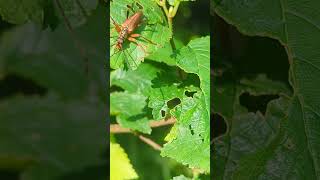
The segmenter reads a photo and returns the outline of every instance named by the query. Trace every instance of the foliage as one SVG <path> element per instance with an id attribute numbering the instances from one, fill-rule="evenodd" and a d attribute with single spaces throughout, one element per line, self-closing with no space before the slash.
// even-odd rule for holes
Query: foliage
<path id="1" fill-rule="evenodd" d="M 227 132 L 222 136 L 216 137 L 214 141 L 215 147 L 212 153 L 215 173 L 218 179 L 319 179 L 319 162 L 320 139 L 319 135 L 320 119 L 319 114 L 320 110 L 319 87 L 319 62 L 320 56 L 318 52 L 320 33 L 318 23 L 320 19 L 319 12 L 320 3 L 316 0 L 300 1 L 293 0 L 289 1 L 246 1 L 212 0 L 212 4 L 215 14 L 236 27 L 243 35 L 261 36 L 277 40 L 285 50 L 287 57 L 283 58 L 278 54 L 274 65 L 269 57 L 267 66 L 274 67 L 283 60 L 290 62 L 286 81 L 278 82 L 265 76 L 263 81 L 258 82 L 251 79 L 252 82 L 244 84 L 241 78 L 230 78 L 230 66 L 214 77 L 214 90 L 213 103 L 215 112 L 223 116 L 226 121 L 228 128 Z M 269 102 L 264 115 L 259 112 L 250 112 L 239 103 L 239 98 L 243 92 L 258 95 L 266 95 L 275 94 L 279 97 Z M 251 55 L 258 63 L 264 63 L 261 55 L 256 57 L 251 50 Z M 225 61 L 221 55 L 216 61 Z M 288 88 L 284 88 L 290 83 L 293 92 Z M 226 105 L 221 106 L 221 104 L 232 104 L 232 108 Z M 243 78 L 243 74 L 236 75 Z M 264 50 L 269 54 L 273 52 Z M 261 65 L 254 67 L 259 69 Z M 241 63 L 245 62 L 240 58 Z"/>
<path id="2" fill-rule="evenodd" d="M 43 0 L 24 0 L 20 1 L 16 0 L 10 1 L 0 0 L 0 14 L 3 20 L 13 24 L 24 24 L 31 21 L 45 26 L 50 25 L 50 27 L 55 27 L 59 22 L 58 11 L 55 10 L 59 7 L 53 1 Z M 95 9 L 98 4 L 98 0 L 70 0 L 60 4 L 63 9 L 66 16 L 68 18 L 72 25 L 77 26 L 84 24 L 87 19 L 87 16 L 91 14 L 91 11 Z"/>
<path id="3" fill-rule="evenodd" d="M 111 78 L 111 88 L 114 88 L 111 94 L 111 115 L 115 116 L 115 121 L 124 128 L 128 128 L 135 131 L 134 134 L 151 134 L 150 138 L 156 138 L 163 142 L 165 136 L 166 141 L 161 151 L 160 155 L 164 157 L 158 161 L 169 162 L 165 157 L 169 157 L 179 163 L 185 165 L 184 168 L 199 169 L 199 172 L 208 174 L 210 167 L 210 109 L 210 87 L 209 82 L 210 72 L 209 68 L 210 64 L 210 40 L 209 36 L 199 37 L 192 40 L 185 46 L 178 39 L 174 39 L 177 30 L 173 32 L 171 28 L 170 22 L 174 16 L 169 18 L 164 6 L 160 6 L 155 1 L 141 0 L 138 1 L 132 0 L 111 1 L 111 17 L 119 24 L 123 23 L 126 18 L 127 5 L 134 7 L 136 2 L 143 7 L 135 11 L 142 11 L 147 22 L 139 26 L 134 32 L 141 34 L 144 38 L 137 38 L 136 43 L 126 40 L 122 49 L 117 52 L 115 45 L 119 36 L 112 21 L 110 30 L 111 34 L 110 54 Z M 168 134 L 164 130 L 160 136 L 154 136 L 154 129 L 151 129 L 150 123 L 170 118 L 175 118 L 176 122 Z M 141 173 L 137 172 L 140 179 L 148 179 L 146 173 Z M 136 158 L 136 160 L 132 160 L 134 169 L 136 163 L 142 162 L 143 158 Z M 120 137 L 119 143 L 123 144 L 130 157 L 130 146 L 127 150 L 124 145 L 128 142 L 122 142 Z M 144 53 L 140 45 L 140 43 L 149 54 Z M 159 154 L 155 151 L 153 154 L 159 158 Z M 145 38 L 151 40 L 151 42 L 142 40 Z M 181 175 L 174 179 L 185 177 Z M 118 140 L 118 135 L 115 135 L 115 139 Z M 170 174 L 169 178 L 175 177 Z M 190 177 L 189 173 L 184 174 Z"/>
<path id="4" fill-rule="evenodd" d="M 1 33 L 0 38 L 0 130 L 0 170 L 15 175 L 9 178 L 4 173 L 0 173 L 0 179 L 23 179 L 27 180 L 46 179 L 107 179 L 107 159 L 105 154 L 109 144 L 105 142 L 106 136 L 105 124 L 103 120 L 106 116 L 105 111 L 107 107 L 105 90 L 106 80 L 104 73 L 105 55 L 105 40 L 102 35 L 107 31 L 100 26 L 105 22 L 105 9 L 101 3 L 98 7 L 97 1 L 80 1 L 85 8 L 89 16 L 74 14 L 79 20 L 72 19 L 72 13 L 81 13 L 81 8 L 75 3 L 78 1 L 69 1 L 62 5 L 73 29 L 72 35 L 65 26 L 65 21 L 60 15 L 60 9 L 53 3 L 51 9 L 46 6 L 46 1 L 0 1 L 0 12 L 2 19 L 0 29 Z M 77 47 L 73 38 L 77 38 L 86 51 L 89 61 L 89 78 L 84 71 L 84 58 Z M 55 24 L 55 27 L 49 28 L 46 23 Z M 56 18 L 52 18 L 53 13 Z"/>
<path id="5" fill-rule="evenodd" d="M 112 164 L 110 171 L 110 178 L 111 180 L 128 179 L 133 179 L 138 178 L 137 174 L 136 173 L 132 167 L 126 153 L 124 151 L 120 146 L 119 144 L 114 143 L 110 143 L 110 164 Z"/>

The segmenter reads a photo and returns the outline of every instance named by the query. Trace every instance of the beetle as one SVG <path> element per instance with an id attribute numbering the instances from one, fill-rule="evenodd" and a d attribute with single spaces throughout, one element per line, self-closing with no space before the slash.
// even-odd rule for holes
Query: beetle
<path id="1" fill-rule="evenodd" d="M 127 7 L 133 11 L 134 13 L 133 15 L 129 17 L 127 12 L 127 17 L 125 21 L 121 24 L 118 24 L 111 16 L 110 18 L 115 27 L 116 32 L 117 30 L 118 36 L 116 42 L 113 46 L 115 46 L 116 51 L 111 56 L 111 57 L 115 54 L 119 52 L 124 50 L 123 47 L 124 42 L 127 40 L 132 43 L 136 44 L 137 46 L 141 48 L 144 53 L 147 54 L 146 50 L 144 49 L 147 48 L 147 47 L 137 42 L 137 38 L 141 38 L 148 42 L 152 44 L 157 45 L 150 40 L 144 37 L 137 33 L 133 32 L 142 24 L 144 16 L 143 12 L 140 10 L 136 12 L 135 13 L 131 6 L 127 5 Z M 143 7 L 137 3 L 141 8 Z M 130 57 L 132 56 L 128 53 Z M 135 63 L 134 59 L 133 62 Z"/>

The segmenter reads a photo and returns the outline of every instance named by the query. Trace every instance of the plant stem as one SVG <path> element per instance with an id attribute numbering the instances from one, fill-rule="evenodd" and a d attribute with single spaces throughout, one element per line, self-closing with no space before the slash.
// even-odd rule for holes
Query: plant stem
<path id="1" fill-rule="evenodd" d="M 171 118 L 167 120 L 153 121 L 152 120 L 149 124 L 150 127 L 153 128 L 164 126 L 170 125 L 175 123 L 176 121 L 176 119 L 175 118 Z M 119 133 L 133 133 L 133 131 L 128 128 L 124 128 L 122 127 L 118 124 L 111 124 L 110 127 L 110 133 L 118 134 Z"/>
<path id="2" fill-rule="evenodd" d="M 148 138 L 143 136 L 144 135 L 138 135 L 139 139 L 143 141 L 144 142 L 149 145 L 156 150 L 161 151 L 162 147 L 158 144 L 156 143 L 152 140 Z"/>
<path id="3" fill-rule="evenodd" d="M 173 52 L 176 51 L 176 47 L 173 37 L 172 21 L 172 18 L 168 18 L 169 22 L 168 20 L 169 24 L 169 28 L 172 33 L 172 37 L 170 39 L 170 44 L 173 51 Z"/>
<path id="4" fill-rule="evenodd" d="M 159 0 L 158 3 L 159 6 L 161 6 L 167 18 L 168 26 L 170 31 L 172 35 L 170 39 L 170 44 L 172 48 L 173 52 L 177 49 L 176 48 L 173 38 L 173 28 L 172 23 L 173 25 L 172 21 L 173 17 L 174 17 L 175 13 L 173 13 L 174 15 L 172 16 L 169 11 L 166 5 L 166 0 Z M 177 8 L 174 8 L 175 11 L 177 11 Z"/>
<path id="5" fill-rule="evenodd" d="M 149 138 L 146 137 L 136 132 L 132 131 L 128 128 L 124 128 L 119 125 L 120 124 L 111 124 L 110 127 L 110 133 L 131 133 L 139 137 L 139 139 L 150 146 L 156 150 L 161 151 L 162 148 L 161 145 L 158 144 Z M 175 118 L 171 118 L 167 120 L 162 119 L 164 120 L 156 121 L 152 121 L 149 123 L 150 127 L 154 128 L 159 127 L 170 125 L 175 123 L 176 121 L 176 119 Z"/>

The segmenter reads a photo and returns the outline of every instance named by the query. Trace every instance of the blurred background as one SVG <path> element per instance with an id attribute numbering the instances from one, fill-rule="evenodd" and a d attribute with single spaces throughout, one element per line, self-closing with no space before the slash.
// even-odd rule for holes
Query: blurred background
<path id="1" fill-rule="evenodd" d="M 22 179 L 26 180 L 61 179 L 108 179 L 108 149 L 106 125 L 108 97 L 107 89 L 108 85 L 106 69 L 107 33 L 108 15 L 106 2 L 92 1 L 84 3 L 83 1 L 70 1 L 61 3 L 60 1 L 51 1 L 40 7 L 36 3 L 20 4 L 11 3 L 7 4 L 1 3 L 2 14 L 0 22 L 0 180 L 7 180 Z"/>
<path id="2" fill-rule="evenodd" d="M 233 26 L 226 22 L 216 14 L 212 12 L 211 23 L 211 56 L 214 56 L 211 60 L 211 69 L 219 76 L 223 74 L 223 78 L 221 78 L 215 82 L 213 82 L 214 77 L 212 72 L 211 79 L 211 84 L 215 84 L 216 86 L 220 87 L 227 83 L 234 84 L 239 83 L 241 79 L 253 80 L 259 75 L 263 74 L 266 78 L 283 83 L 290 91 L 291 88 L 288 82 L 289 78 L 288 76 L 289 66 L 287 54 L 283 46 L 278 41 L 265 37 L 252 37 L 243 35 Z M 240 104 L 250 112 L 256 113 L 258 111 L 265 115 L 267 105 L 271 100 L 279 98 L 279 96 L 274 94 L 256 95 L 249 92 L 245 92 L 240 95 L 239 100 Z M 224 134 L 227 130 L 227 125 L 225 120 L 218 114 L 213 113 L 214 105 L 212 111 L 211 118 L 213 118 L 211 132 L 212 138 L 216 138 Z M 232 108 L 229 103 L 230 108 Z"/>

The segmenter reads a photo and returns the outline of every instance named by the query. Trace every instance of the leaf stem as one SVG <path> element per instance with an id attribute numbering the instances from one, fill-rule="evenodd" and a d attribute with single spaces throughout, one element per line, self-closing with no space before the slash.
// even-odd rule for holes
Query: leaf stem
<path id="1" fill-rule="evenodd" d="M 139 139 L 143 141 L 144 142 L 149 145 L 156 150 L 161 151 L 162 147 L 163 146 L 161 146 L 149 138 L 146 137 L 142 135 L 138 135 Z"/>
<path id="2" fill-rule="evenodd" d="M 170 44 L 173 51 L 177 50 L 176 49 L 176 48 L 173 38 L 173 17 L 174 17 L 176 13 L 180 2 L 177 3 L 177 6 L 171 7 L 173 6 L 171 6 L 168 11 L 168 9 L 166 5 L 166 0 L 158 0 L 157 2 L 159 6 L 161 6 L 167 18 L 168 26 L 171 33 L 172 34 L 170 40 Z"/>

